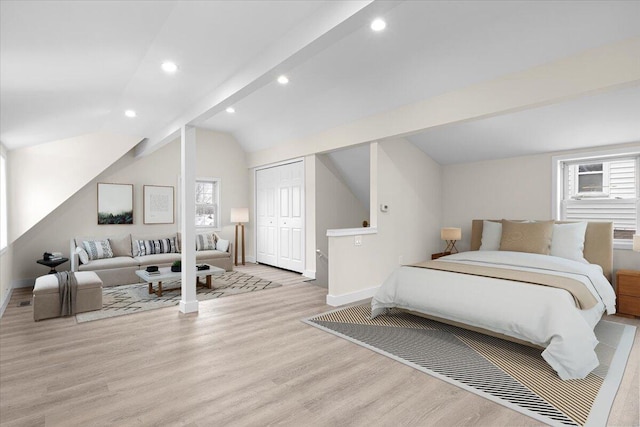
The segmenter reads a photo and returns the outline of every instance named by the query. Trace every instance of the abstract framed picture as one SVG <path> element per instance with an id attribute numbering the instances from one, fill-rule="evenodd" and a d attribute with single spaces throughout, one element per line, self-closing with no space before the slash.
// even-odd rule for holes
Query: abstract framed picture
<path id="1" fill-rule="evenodd" d="M 125 184 L 97 183 L 98 220 L 98 225 L 111 224 L 133 224 L 133 184 Z"/>
<path id="2" fill-rule="evenodd" d="M 175 209 L 174 200 L 174 194 L 175 190 L 173 186 L 163 186 L 143 185 L 143 196 L 144 224 L 170 224 L 174 223 L 174 213 Z"/>

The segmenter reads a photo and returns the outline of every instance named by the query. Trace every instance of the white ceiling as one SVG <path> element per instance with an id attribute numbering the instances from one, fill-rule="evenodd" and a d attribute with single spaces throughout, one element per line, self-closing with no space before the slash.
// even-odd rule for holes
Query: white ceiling
<path id="1" fill-rule="evenodd" d="M 5 1 L 0 2 L 0 140 L 10 149 L 100 130 L 149 137 L 163 133 L 166 126 L 195 105 L 205 103 L 213 116 L 198 125 L 233 134 L 246 151 L 260 150 L 383 111 L 631 37 L 640 36 L 640 1 L 535 1 L 383 2 L 285 1 L 111 2 Z M 565 149 L 579 146 L 640 140 L 640 132 L 629 117 L 629 108 L 637 108 L 640 95 L 635 88 L 514 114 L 512 118 L 494 118 L 433 129 L 409 138 L 437 161 L 447 163 Z M 294 46 L 297 41 L 301 47 L 297 62 L 278 58 L 279 64 L 263 65 L 260 77 L 282 72 L 290 76 L 290 84 L 281 87 L 270 78 L 239 79 L 266 62 L 265 55 Z M 376 13 L 382 13 L 388 24 L 386 31 L 373 34 L 366 24 Z M 603 101 L 608 104 L 606 125 L 581 124 L 581 117 L 599 117 Z M 167 58 L 176 61 L 181 69 L 173 76 L 164 75 L 158 65 Z M 137 119 L 126 119 L 122 113 L 130 107 L 138 112 Z M 230 103 L 237 109 L 234 115 L 223 112 Z M 509 126 L 516 119 L 526 133 Z M 316 29 L 316 43 L 306 37 Z"/>
<path id="2" fill-rule="evenodd" d="M 449 164 L 511 157 L 557 151 L 633 142 L 640 142 L 640 86 L 592 95 L 566 102 L 469 122 L 434 128 L 406 138 L 440 164 Z"/>

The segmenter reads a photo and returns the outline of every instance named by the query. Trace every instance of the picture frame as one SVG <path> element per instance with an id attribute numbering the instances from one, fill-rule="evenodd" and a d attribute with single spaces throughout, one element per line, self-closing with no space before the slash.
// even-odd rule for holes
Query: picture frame
<path id="1" fill-rule="evenodd" d="M 97 183 L 97 217 L 98 225 L 116 224 L 119 225 L 130 225 L 134 223 L 133 184 Z"/>
<path id="2" fill-rule="evenodd" d="M 143 185 L 143 220 L 144 224 L 173 224 L 175 221 L 175 188 L 172 186 Z"/>

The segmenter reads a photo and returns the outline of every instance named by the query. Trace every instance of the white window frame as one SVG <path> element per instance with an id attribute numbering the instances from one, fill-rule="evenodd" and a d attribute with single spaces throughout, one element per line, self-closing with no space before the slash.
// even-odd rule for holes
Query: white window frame
<path id="1" fill-rule="evenodd" d="M 623 158 L 636 157 L 636 191 L 640 192 L 640 146 L 635 146 L 631 147 L 560 155 L 552 157 L 552 218 L 559 221 L 562 217 L 562 206 L 561 199 L 564 193 L 564 176 L 562 168 L 565 163 L 585 163 L 592 160 L 595 163 Z M 632 250 L 632 239 L 614 239 L 614 249 Z M 636 199 L 636 221 L 637 233 L 640 228 L 640 195 Z"/>
<path id="2" fill-rule="evenodd" d="M 9 212 L 8 203 L 8 191 L 9 189 L 7 184 L 8 176 L 8 161 L 4 147 L 5 146 L 0 145 L 0 161 L 4 167 L 0 166 L 0 221 L 0 254 L 3 254 L 7 250 L 8 244 L 8 216 Z"/>
<path id="3" fill-rule="evenodd" d="M 610 182 L 610 164 L 603 161 L 596 161 L 592 162 L 584 161 L 579 161 L 579 163 L 573 163 L 577 166 L 588 163 L 593 164 L 602 164 L 602 171 L 596 172 L 591 172 L 579 173 L 579 167 L 576 167 L 573 172 L 574 175 L 575 189 L 571 197 L 576 199 L 589 198 L 605 198 L 609 197 L 610 191 L 610 186 L 606 184 Z M 580 175 L 589 175 L 592 174 L 602 174 L 603 192 L 579 192 L 579 179 Z"/>
<path id="4" fill-rule="evenodd" d="M 221 211 L 222 213 L 221 204 L 221 178 L 205 177 L 198 177 L 194 180 L 197 182 L 207 182 L 216 183 L 217 189 L 216 195 L 217 197 L 216 203 L 217 207 L 215 215 L 216 215 L 217 221 L 216 226 L 200 225 L 196 225 L 196 230 L 202 230 L 206 229 L 216 231 L 222 231 L 222 222 Z M 199 204 L 196 202 L 196 211 Z M 194 219 L 195 222 L 195 216 Z"/>

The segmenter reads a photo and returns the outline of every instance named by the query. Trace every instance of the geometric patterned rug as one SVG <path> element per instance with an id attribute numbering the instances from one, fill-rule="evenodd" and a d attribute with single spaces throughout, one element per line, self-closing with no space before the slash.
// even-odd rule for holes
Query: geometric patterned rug
<path id="1" fill-rule="evenodd" d="M 163 282 L 163 294 L 160 298 L 154 293 L 148 294 L 148 285 L 144 283 L 107 287 L 103 287 L 103 306 L 102 310 L 79 313 L 75 315 L 78 323 L 131 314 L 154 309 L 178 305 L 181 297 L 181 283 L 179 279 Z M 197 286 L 197 299 L 200 301 L 218 298 L 245 293 L 280 287 L 280 284 L 236 271 L 232 271 L 219 275 L 212 276 L 212 290 L 202 286 Z M 155 289 L 158 284 L 153 284 Z"/>
<path id="2" fill-rule="evenodd" d="M 635 327 L 602 320 L 594 329 L 599 342 L 596 351 L 601 365 L 584 379 L 563 381 L 540 355 L 541 350 L 435 321 L 392 309 L 385 315 L 372 320 L 369 303 L 336 310 L 302 320 L 308 324 L 341 337 L 529 416 L 550 425 L 591 426 L 604 426 L 621 380 L 634 339 Z"/>

